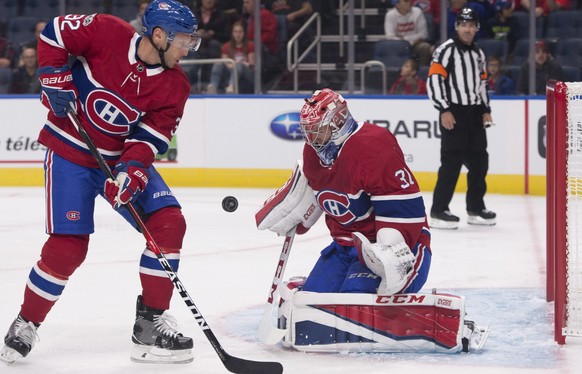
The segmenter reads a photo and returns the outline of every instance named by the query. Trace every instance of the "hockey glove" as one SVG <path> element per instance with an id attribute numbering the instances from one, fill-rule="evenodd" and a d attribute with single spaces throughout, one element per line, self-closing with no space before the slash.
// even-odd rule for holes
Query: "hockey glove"
<path id="1" fill-rule="evenodd" d="M 396 230 L 388 228 L 384 228 L 379 230 L 376 243 L 371 243 L 365 236 L 358 232 L 353 233 L 352 236 L 361 262 L 382 279 L 378 289 L 378 294 L 382 294 L 389 295 L 401 292 L 408 281 L 408 276 L 414 267 L 415 258 L 409 247 L 405 242 L 403 236 Z"/>
<path id="2" fill-rule="evenodd" d="M 105 181 L 104 190 L 105 195 L 108 201 L 112 204 L 113 208 L 118 209 L 121 205 L 126 204 L 134 198 L 141 192 L 145 190 L 148 180 L 147 170 L 143 164 L 137 161 L 130 161 L 127 163 L 121 161 L 117 163 L 113 173 L 116 178 L 114 181 L 110 177 Z"/>
<path id="3" fill-rule="evenodd" d="M 73 83 L 73 78 L 68 66 L 64 66 L 57 68 L 50 66 L 41 67 L 37 71 L 41 85 L 41 100 L 42 104 L 53 112 L 57 116 L 66 118 L 69 102 L 73 102 L 76 112 L 76 101 L 79 93 Z"/>

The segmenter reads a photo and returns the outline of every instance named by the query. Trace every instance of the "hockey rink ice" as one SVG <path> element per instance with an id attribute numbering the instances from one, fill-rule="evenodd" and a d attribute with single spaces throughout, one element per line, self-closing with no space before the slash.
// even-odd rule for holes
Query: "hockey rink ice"
<path id="1" fill-rule="evenodd" d="M 498 212 L 498 224 L 493 227 L 467 226 L 463 194 L 456 194 L 450 208 L 463 219 L 458 231 L 432 230 L 433 261 L 428 281 L 422 292 L 430 293 L 432 289 L 465 296 L 468 318 L 481 325 L 491 325 L 492 331 L 483 351 L 465 354 L 324 354 L 304 353 L 279 346 L 265 346 L 258 340 L 257 330 L 284 239 L 270 232 L 257 231 L 253 214 L 274 189 L 202 188 L 174 188 L 174 193 L 182 204 L 188 227 L 179 270 L 180 278 L 225 350 L 232 356 L 253 360 L 282 362 L 285 373 L 299 374 L 454 373 L 579 373 L 582 366 L 582 345 L 570 344 L 560 348 L 553 340 L 553 305 L 545 302 L 545 198 L 540 196 L 486 195 L 487 208 Z M 182 300 L 175 292 L 170 313 L 179 321 L 179 331 L 194 338 L 195 361 L 184 365 L 158 365 L 132 363 L 129 358 L 136 297 L 139 292 L 138 261 L 144 246 L 144 239 L 100 198 L 96 208 L 96 232 L 91 237 L 89 253 L 85 262 L 71 278 L 61 298 L 38 331 L 40 339 L 28 357 L 9 366 L 0 362 L 0 373 L 50 373 L 201 374 L 228 373 Z M 43 188 L 0 188 L 0 333 L 2 338 L 18 312 L 28 272 L 37 260 L 46 237 L 44 231 Z M 322 248 L 331 242 L 322 218 L 310 232 L 295 238 L 284 279 L 297 275 L 307 275 Z M 228 194 L 239 199 L 239 209 L 231 214 L 222 210 L 221 201 Z M 425 194 L 425 206 L 430 207 L 432 194 Z"/>

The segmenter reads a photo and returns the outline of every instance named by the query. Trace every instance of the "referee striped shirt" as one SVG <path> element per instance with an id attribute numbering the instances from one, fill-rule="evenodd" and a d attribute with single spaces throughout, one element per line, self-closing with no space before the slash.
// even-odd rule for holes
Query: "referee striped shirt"
<path id="1" fill-rule="evenodd" d="M 446 41 L 435 50 L 427 79 L 427 87 L 428 95 L 434 106 L 440 112 L 448 111 L 451 104 L 483 106 L 483 112 L 490 112 L 489 101 L 487 90 L 487 81 L 486 60 L 484 52 L 474 43 L 470 46 L 464 45 L 456 37 Z"/>

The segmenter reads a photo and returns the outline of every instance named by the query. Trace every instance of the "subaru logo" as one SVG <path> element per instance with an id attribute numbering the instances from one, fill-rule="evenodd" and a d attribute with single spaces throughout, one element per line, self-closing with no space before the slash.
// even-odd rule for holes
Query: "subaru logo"
<path id="1" fill-rule="evenodd" d="M 291 112 L 282 114 L 273 119 L 270 124 L 270 128 L 274 135 L 280 138 L 288 140 L 302 140 L 300 125 L 300 112 Z"/>

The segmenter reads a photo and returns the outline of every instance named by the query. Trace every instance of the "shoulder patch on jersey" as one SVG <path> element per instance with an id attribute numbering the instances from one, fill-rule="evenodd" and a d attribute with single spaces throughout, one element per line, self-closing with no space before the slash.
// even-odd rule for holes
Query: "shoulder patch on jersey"
<path id="1" fill-rule="evenodd" d="M 83 21 L 83 26 L 88 26 L 93 21 L 96 14 L 92 14 L 85 17 L 85 19 Z"/>

